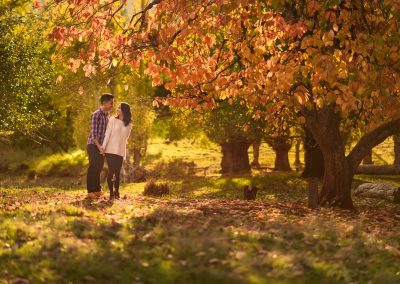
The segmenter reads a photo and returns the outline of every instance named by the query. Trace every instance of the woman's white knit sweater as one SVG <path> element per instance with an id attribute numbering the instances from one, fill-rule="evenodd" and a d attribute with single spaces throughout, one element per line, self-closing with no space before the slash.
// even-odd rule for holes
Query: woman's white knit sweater
<path id="1" fill-rule="evenodd" d="M 105 153 L 114 154 L 121 156 L 125 159 L 126 155 L 126 145 L 132 129 L 132 124 L 125 126 L 123 121 L 115 117 L 111 117 L 107 125 L 105 136 L 102 146 L 105 150 Z"/>

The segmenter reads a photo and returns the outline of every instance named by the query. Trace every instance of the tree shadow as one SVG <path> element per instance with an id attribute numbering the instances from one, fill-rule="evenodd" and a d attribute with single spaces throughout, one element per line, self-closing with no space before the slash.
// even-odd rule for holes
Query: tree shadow
<path id="1" fill-rule="evenodd" d="M 305 198 L 307 193 L 306 188 L 306 181 L 300 178 L 297 173 L 270 173 L 258 176 L 244 175 L 223 175 L 219 177 L 208 178 L 206 177 L 198 177 L 184 180 L 175 187 L 174 193 L 181 197 L 187 197 L 194 196 L 198 198 L 218 199 L 222 198 L 235 199 L 243 199 L 243 187 L 250 184 L 254 185 L 259 189 L 257 195 L 258 199 L 269 199 L 271 198 L 285 200 Z"/>
<path id="2" fill-rule="evenodd" d="M 173 159 L 175 160 L 167 161 L 161 161 L 156 164 L 153 169 L 151 173 L 152 176 L 157 177 L 168 177 L 173 178 L 190 176 L 191 177 L 196 175 L 197 167 L 196 163 L 192 161 L 193 162 L 189 162 L 182 160 L 184 159 Z"/>
<path id="3" fill-rule="evenodd" d="M 84 199 L 80 200 L 76 200 L 76 201 L 70 203 L 70 205 L 72 205 L 76 207 L 81 208 L 88 210 L 95 211 L 100 211 L 113 206 L 114 202 L 113 200 L 108 200 L 104 199 L 98 200 L 91 200 Z"/>
<path id="4" fill-rule="evenodd" d="M 257 278 L 257 283 L 322 283 L 365 282 L 375 278 L 379 269 L 387 281 L 395 283 L 396 265 L 400 262 L 392 256 L 377 242 L 371 242 L 372 235 L 365 234 L 362 227 L 355 226 L 350 232 L 348 227 L 358 223 L 347 219 L 343 227 L 329 216 L 311 214 L 300 217 L 287 208 L 259 203 L 255 206 L 246 202 L 237 202 L 233 204 L 203 201 L 188 203 L 168 202 L 160 203 L 146 214 L 134 214 L 123 223 L 100 220 L 89 222 L 82 218 L 73 219 L 66 222 L 64 232 L 48 240 L 29 254 L 21 256 L 24 244 L 29 247 L 28 241 L 17 248 L 17 253 L 7 252 L 0 253 L 0 266 L 8 272 L 6 280 L 16 276 L 27 278 L 33 282 L 64 283 L 248 283 Z M 292 222 L 295 218 L 302 218 L 297 222 Z M 345 260 L 338 265 L 340 259 Z"/>

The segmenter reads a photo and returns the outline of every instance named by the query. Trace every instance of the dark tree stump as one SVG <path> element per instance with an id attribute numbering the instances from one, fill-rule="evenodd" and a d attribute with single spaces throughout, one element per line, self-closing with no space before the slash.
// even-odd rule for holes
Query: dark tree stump
<path id="1" fill-rule="evenodd" d="M 252 185 L 246 185 L 245 187 L 244 185 L 243 191 L 244 199 L 247 200 L 255 200 L 258 189 L 256 186 Z"/>

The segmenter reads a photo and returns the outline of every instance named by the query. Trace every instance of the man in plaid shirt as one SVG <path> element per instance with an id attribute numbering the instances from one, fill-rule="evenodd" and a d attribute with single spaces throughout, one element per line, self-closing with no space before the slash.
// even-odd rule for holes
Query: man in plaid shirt
<path id="1" fill-rule="evenodd" d="M 88 197 L 89 199 L 96 198 L 100 197 L 102 193 L 101 189 L 100 180 L 100 175 L 104 165 L 104 150 L 101 145 L 102 145 L 105 135 L 106 129 L 108 122 L 108 112 L 112 109 L 114 102 L 114 95 L 107 93 L 101 96 L 101 107 L 94 112 L 91 117 L 90 130 L 90 134 L 88 139 L 87 148 L 88 155 L 89 159 L 89 166 L 87 174 L 87 185 Z"/>

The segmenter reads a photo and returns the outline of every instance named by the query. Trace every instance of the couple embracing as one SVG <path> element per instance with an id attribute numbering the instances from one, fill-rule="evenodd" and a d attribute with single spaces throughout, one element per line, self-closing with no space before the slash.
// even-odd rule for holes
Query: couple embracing
<path id="1" fill-rule="evenodd" d="M 120 181 L 120 173 L 123 161 L 126 157 L 126 145 L 132 129 L 131 114 L 130 106 L 126 103 L 120 103 L 117 109 L 115 116 L 109 116 L 109 112 L 113 109 L 114 103 L 114 95 L 106 93 L 101 96 L 101 106 L 91 115 L 90 130 L 87 146 L 87 151 L 89 159 L 89 166 L 87 174 L 87 188 L 88 194 L 87 199 L 96 199 L 102 197 L 102 191 L 100 179 L 100 175 L 104 165 L 104 161 L 106 158 L 108 169 L 107 182 L 110 194 L 110 199 L 120 199 L 119 187 Z"/>

